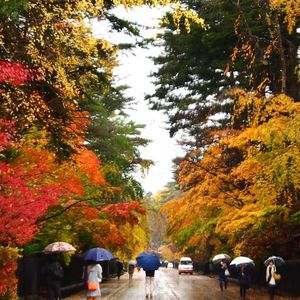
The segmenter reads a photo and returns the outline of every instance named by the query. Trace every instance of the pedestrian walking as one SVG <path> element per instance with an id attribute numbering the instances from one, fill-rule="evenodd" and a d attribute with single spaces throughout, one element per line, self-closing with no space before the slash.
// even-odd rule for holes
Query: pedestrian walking
<path id="1" fill-rule="evenodd" d="M 238 269 L 238 275 L 240 290 L 240 295 L 243 299 L 244 298 L 246 297 L 246 293 L 250 286 L 250 270 L 248 265 L 246 264 L 241 264 L 239 268 Z"/>
<path id="2" fill-rule="evenodd" d="M 146 298 L 150 298 L 151 299 L 153 298 L 154 286 L 154 279 L 155 271 L 153 270 L 146 270 L 144 269 L 146 277 L 145 280 L 145 290 Z"/>
<path id="3" fill-rule="evenodd" d="M 96 299 L 101 296 L 100 284 L 99 284 L 102 280 L 102 268 L 100 264 L 94 263 L 95 264 L 91 264 L 84 266 L 83 276 L 84 284 L 86 292 L 86 298 L 87 300 L 91 300 Z"/>
<path id="4" fill-rule="evenodd" d="M 219 283 L 221 291 L 226 290 L 227 288 L 227 284 L 228 282 L 227 277 L 230 275 L 227 264 L 225 260 L 221 260 L 221 263 L 220 261 L 218 269 L 219 279 Z"/>
<path id="5" fill-rule="evenodd" d="M 50 255 L 47 260 L 45 264 L 42 268 L 41 272 L 45 286 L 46 290 L 46 296 L 47 300 L 60 300 L 61 298 L 61 282 L 64 276 L 64 273 L 62 265 L 56 255 Z"/>
<path id="6" fill-rule="evenodd" d="M 128 268 L 129 279 L 132 279 L 134 272 L 134 267 L 136 267 L 132 264 L 130 264 L 129 263 Z"/>
<path id="7" fill-rule="evenodd" d="M 275 263 L 271 260 L 270 260 L 266 269 L 266 281 L 268 285 L 268 289 L 269 295 L 271 300 L 274 299 L 276 285 L 276 281 L 274 276 L 276 273 L 276 268 Z"/>

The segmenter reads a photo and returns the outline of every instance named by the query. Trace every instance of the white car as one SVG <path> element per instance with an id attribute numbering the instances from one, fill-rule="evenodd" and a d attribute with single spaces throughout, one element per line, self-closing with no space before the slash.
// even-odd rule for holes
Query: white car
<path id="1" fill-rule="evenodd" d="M 192 275 L 193 273 L 193 263 L 191 258 L 189 257 L 182 257 L 180 260 L 178 267 L 178 273 L 179 275 L 183 273 L 187 273 Z"/>
<path id="2" fill-rule="evenodd" d="M 167 265 L 167 268 L 173 268 L 173 263 L 169 262 Z"/>

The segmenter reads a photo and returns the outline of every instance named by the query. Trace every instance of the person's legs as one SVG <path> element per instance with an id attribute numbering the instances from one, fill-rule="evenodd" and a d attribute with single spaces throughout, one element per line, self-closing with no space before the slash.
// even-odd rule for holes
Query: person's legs
<path id="1" fill-rule="evenodd" d="M 246 292 L 246 288 L 242 285 L 240 285 L 240 295 L 241 297 L 245 297 Z"/>
<path id="2" fill-rule="evenodd" d="M 147 299 L 150 295 L 150 288 L 149 284 L 150 284 L 149 278 L 151 277 L 146 276 L 145 281 L 145 291 L 146 297 Z"/>
<path id="3" fill-rule="evenodd" d="M 225 278 L 224 283 L 225 291 L 227 288 L 227 282 L 228 282 L 227 278 Z"/>
<path id="4" fill-rule="evenodd" d="M 54 282 L 53 283 L 53 288 L 55 299 L 56 300 L 61 300 L 61 295 L 60 282 L 56 281 Z"/>
<path id="5" fill-rule="evenodd" d="M 243 297 L 245 298 L 246 297 L 246 293 L 247 289 L 246 287 L 243 287 Z"/>
<path id="6" fill-rule="evenodd" d="M 149 277 L 149 283 L 150 297 L 151 299 L 153 297 L 154 285 L 154 277 Z"/>
<path id="7" fill-rule="evenodd" d="M 50 300 L 55 299 L 55 289 L 52 282 L 48 282 L 46 288 L 47 292 L 46 293 L 47 300 Z"/>
<path id="8" fill-rule="evenodd" d="M 269 283 L 269 290 L 270 300 L 273 300 L 275 295 L 275 285 L 270 285 Z"/>
<path id="9" fill-rule="evenodd" d="M 223 291 L 223 288 L 224 282 L 222 278 L 219 278 L 219 282 L 220 290 Z"/>

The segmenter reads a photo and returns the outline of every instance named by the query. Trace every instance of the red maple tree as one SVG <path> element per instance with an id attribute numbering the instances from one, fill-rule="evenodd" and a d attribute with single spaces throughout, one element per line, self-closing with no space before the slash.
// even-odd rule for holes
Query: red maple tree
<path id="1" fill-rule="evenodd" d="M 0 61 L 0 83 L 6 83 L 11 84 L 16 86 L 20 85 L 29 81 L 39 81 L 43 79 L 41 75 L 37 70 L 27 67 L 20 63 L 4 61 Z"/>
<path id="2" fill-rule="evenodd" d="M 11 162 L 5 162 L 5 151 L 12 146 L 12 136 L 13 124 L 4 120 L 0 120 L 0 155 L 3 160 L 0 164 L 0 240 L 1 245 L 10 246 L 16 246 L 23 245 L 33 239 L 35 233 L 38 229 L 37 221 L 47 210 L 50 206 L 58 203 L 58 199 L 61 193 L 61 189 L 56 184 L 40 184 L 36 182 L 30 182 L 26 172 Z"/>

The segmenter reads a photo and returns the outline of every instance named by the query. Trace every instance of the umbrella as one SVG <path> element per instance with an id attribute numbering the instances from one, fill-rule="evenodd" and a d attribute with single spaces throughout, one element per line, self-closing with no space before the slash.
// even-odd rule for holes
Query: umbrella
<path id="1" fill-rule="evenodd" d="M 137 264 L 145 270 L 157 270 L 160 266 L 160 261 L 159 257 L 153 254 L 149 253 L 142 253 L 135 259 L 137 260 Z"/>
<path id="2" fill-rule="evenodd" d="M 271 260 L 272 261 L 273 261 L 276 266 L 280 266 L 284 264 L 285 262 L 283 258 L 278 256 L 272 256 L 268 258 L 267 258 L 264 263 L 267 266 Z"/>
<path id="3" fill-rule="evenodd" d="M 249 264 L 254 266 L 255 265 L 253 260 L 247 257 L 243 256 L 240 256 L 235 258 L 231 261 L 230 265 L 234 265 L 238 266 L 242 264 Z"/>
<path id="4" fill-rule="evenodd" d="M 223 260 L 230 260 L 231 258 L 229 255 L 225 254 L 217 254 L 219 255 L 215 255 L 212 260 L 214 262 L 219 262 Z"/>
<path id="5" fill-rule="evenodd" d="M 88 250 L 82 255 L 83 260 L 86 261 L 91 261 L 96 262 L 110 260 L 114 258 L 114 256 L 107 250 L 103 248 L 92 248 Z"/>
<path id="6" fill-rule="evenodd" d="M 76 251 L 76 250 L 73 246 L 68 243 L 64 242 L 55 242 L 46 246 L 43 251 L 45 253 L 56 253 L 67 252 Z"/>
<path id="7" fill-rule="evenodd" d="M 135 260 L 129 260 L 128 264 L 131 265 L 136 265 L 137 263 L 137 261 Z"/>

